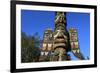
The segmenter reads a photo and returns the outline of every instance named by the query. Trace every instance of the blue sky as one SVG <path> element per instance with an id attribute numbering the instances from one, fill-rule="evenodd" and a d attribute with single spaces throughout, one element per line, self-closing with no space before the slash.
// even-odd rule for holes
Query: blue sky
<path id="1" fill-rule="evenodd" d="M 54 31 L 55 22 L 54 24 L 55 16 L 55 12 L 51 11 L 42 11 L 26 10 L 21 10 L 21 30 L 27 34 L 28 35 L 34 35 L 37 31 L 39 35 L 42 40 L 45 29 L 50 28 L 52 28 Z M 76 28 L 78 31 L 78 35 L 80 47 L 81 51 L 85 58 L 89 57 L 90 55 L 90 14 L 88 13 L 81 13 L 71 12 L 67 12 L 66 16 L 67 20 L 67 29 L 71 28 L 72 27 Z M 73 57 L 70 57 L 74 60 L 76 60 L 78 59 L 74 57 L 72 53 L 68 53 Z"/>

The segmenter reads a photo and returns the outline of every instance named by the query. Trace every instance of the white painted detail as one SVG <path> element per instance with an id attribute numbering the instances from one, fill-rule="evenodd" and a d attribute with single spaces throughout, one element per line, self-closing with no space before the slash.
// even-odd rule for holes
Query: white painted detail
<path id="1" fill-rule="evenodd" d="M 41 55 L 44 55 L 46 53 L 42 52 L 41 51 Z"/>
<path id="2" fill-rule="evenodd" d="M 72 50 L 74 54 L 75 53 L 76 53 L 77 50 Z"/>
<path id="3" fill-rule="evenodd" d="M 48 55 L 48 52 L 45 52 L 45 55 Z"/>
<path id="4" fill-rule="evenodd" d="M 78 53 L 81 51 L 78 49 L 77 52 Z"/>

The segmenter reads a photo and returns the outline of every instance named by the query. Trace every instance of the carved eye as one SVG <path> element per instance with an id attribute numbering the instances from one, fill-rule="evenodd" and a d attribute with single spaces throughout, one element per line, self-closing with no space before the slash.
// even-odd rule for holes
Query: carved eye
<path id="1" fill-rule="evenodd" d="M 46 47 L 46 44 L 43 44 L 43 47 Z"/>
<path id="2" fill-rule="evenodd" d="M 47 50 L 46 49 L 47 44 L 43 44 L 43 50 Z"/>
<path id="3" fill-rule="evenodd" d="M 53 44 L 48 44 L 48 47 L 51 47 L 52 45 Z"/>
<path id="4" fill-rule="evenodd" d="M 78 42 L 75 42 L 75 48 L 78 48 Z"/>
<path id="5" fill-rule="evenodd" d="M 74 33 L 71 35 L 76 36 L 76 34 Z"/>
<path id="6" fill-rule="evenodd" d="M 48 44 L 48 50 L 51 50 L 52 48 L 52 44 Z"/>

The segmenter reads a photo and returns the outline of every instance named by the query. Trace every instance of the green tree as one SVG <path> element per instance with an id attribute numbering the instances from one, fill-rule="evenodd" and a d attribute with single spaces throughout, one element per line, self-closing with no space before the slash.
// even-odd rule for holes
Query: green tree
<path id="1" fill-rule="evenodd" d="M 28 36 L 23 32 L 22 31 L 21 38 L 21 62 L 24 62 L 22 63 L 27 62 L 38 62 L 39 61 L 40 49 L 39 44 L 40 46 L 39 42 L 40 43 L 39 39 L 40 40 L 37 36 L 32 35 L 34 36 Z"/>

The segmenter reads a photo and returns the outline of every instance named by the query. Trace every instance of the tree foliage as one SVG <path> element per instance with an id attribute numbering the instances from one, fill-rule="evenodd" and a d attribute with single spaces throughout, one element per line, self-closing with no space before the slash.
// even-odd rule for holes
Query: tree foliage
<path id="1" fill-rule="evenodd" d="M 37 32 L 37 35 L 29 36 L 27 36 L 23 31 L 21 34 L 21 61 L 22 63 L 31 62 L 38 62 L 40 54 L 40 39 L 38 36 L 37 38 L 38 34 Z"/>

